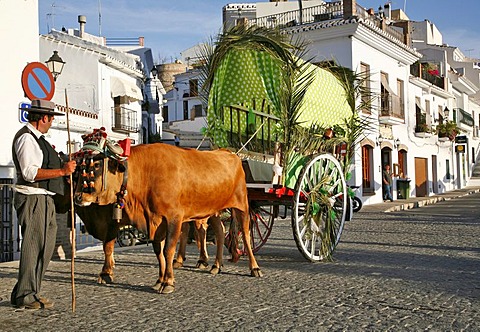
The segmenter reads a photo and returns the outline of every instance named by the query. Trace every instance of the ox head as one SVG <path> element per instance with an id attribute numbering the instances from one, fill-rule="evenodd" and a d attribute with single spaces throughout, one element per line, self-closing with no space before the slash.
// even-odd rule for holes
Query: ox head
<path id="1" fill-rule="evenodd" d="M 118 202 L 118 194 L 124 190 L 123 186 L 126 169 L 126 161 L 118 160 L 101 153 L 96 155 L 86 155 L 77 159 L 76 184 L 74 198 L 75 204 L 82 206 L 87 206 L 92 203 L 96 203 L 100 205 L 106 205 Z"/>

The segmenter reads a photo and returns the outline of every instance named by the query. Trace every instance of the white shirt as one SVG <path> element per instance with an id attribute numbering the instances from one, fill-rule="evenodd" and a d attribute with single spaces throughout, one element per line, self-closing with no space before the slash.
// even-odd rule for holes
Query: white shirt
<path id="1" fill-rule="evenodd" d="M 43 153 L 39 145 L 33 136 L 29 133 L 25 133 L 16 140 L 14 147 L 17 157 L 23 178 L 28 182 L 32 182 L 33 183 L 39 168 L 41 168 L 43 160 Z M 15 185 L 14 190 L 23 194 L 29 195 L 34 194 L 43 194 L 54 195 L 54 193 L 42 188 L 38 188 L 22 185 Z M 39 139 L 43 134 L 29 123 L 27 124 L 28 129 Z"/>

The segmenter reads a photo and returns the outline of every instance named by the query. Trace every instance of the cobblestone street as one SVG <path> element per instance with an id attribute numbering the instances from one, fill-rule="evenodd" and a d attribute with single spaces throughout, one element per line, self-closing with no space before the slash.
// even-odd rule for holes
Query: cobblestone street
<path id="1" fill-rule="evenodd" d="M 10 306 L 8 299 L 16 277 L 18 262 L 0 263 L 0 322 L 0 331 L 182 331 L 240 330 L 285 331 L 289 330 L 348 331 L 480 331 L 480 288 L 478 271 L 480 260 L 479 250 L 480 224 L 478 218 L 446 216 L 440 219 L 435 215 L 400 212 L 380 213 L 366 208 L 347 223 L 333 262 L 311 263 L 306 261 L 296 248 L 289 220 L 277 220 L 269 240 L 256 256 L 264 275 L 260 280 L 249 276 L 248 262 L 244 257 L 237 265 L 227 261 L 221 274 L 214 277 L 207 272 L 194 269 L 197 251 L 195 245 L 188 245 L 187 267 L 176 271 L 176 289 L 173 294 L 165 295 L 156 294 L 150 289 L 158 275 L 157 263 L 151 245 L 121 248 L 116 251 L 116 284 L 109 286 L 96 284 L 96 275 L 102 268 L 103 254 L 100 250 L 79 253 L 75 261 L 76 313 L 71 313 L 70 261 L 55 261 L 51 263 L 42 287 L 44 295 L 55 301 L 55 306 L 52 310 L 19 311 Z M 208 250 L 213 258 L 215 246 L 211 245 Z"/>

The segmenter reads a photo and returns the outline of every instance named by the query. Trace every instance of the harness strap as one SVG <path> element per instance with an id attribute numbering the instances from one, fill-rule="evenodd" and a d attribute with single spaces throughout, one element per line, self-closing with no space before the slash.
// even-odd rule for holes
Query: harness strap
<path id="1" fill-rule="evenodd" d="M 104 158 L 103 167 L 102 182 L 102 186 L 104 192 L 106 189 L 107 182 L 106 180 L 108 168 L 108 158 L 106 157 Z"/>

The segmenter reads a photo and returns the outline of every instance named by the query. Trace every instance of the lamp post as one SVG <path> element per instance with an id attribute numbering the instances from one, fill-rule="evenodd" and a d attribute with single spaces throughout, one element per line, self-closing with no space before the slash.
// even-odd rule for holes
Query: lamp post
<path id="1" fill-rule="evenodd" d="M 53 55 L 45 62 L 48 68 L 52 74 L 54 79 L 55 82 L 57 78 L 61 73 L 63 69 L 65 63 L 62 59 L 58 54 L 58 51 L 53 51 Z"/>
<path id="2" fill-rule="evenodd" d="M 154 65 L 151 70 L 151 73 L 153 77 L 153 79 L 156 79 L 158 74 L 158 70 L 155 65 Z"/>
<path id="3" fill-rule="evenodd" d="M 444 116 L 448 122 L 448 120 L 450 111 L 446 106 L 443 112 Z"/>
<path id="4" fill-rule="evenodd" d="M 394 146 L 397 150 L 398 149 L 401 143 L 402 142 L 398 139 L 400 138 L 396 138 L 394 141 Z"/>
<path id="5" fill-rule="evenodd" d="M 381 135 L 377 138 L 376 142 L 377 146 L 379 146 L 383 143 L 384 139 Z"/>

